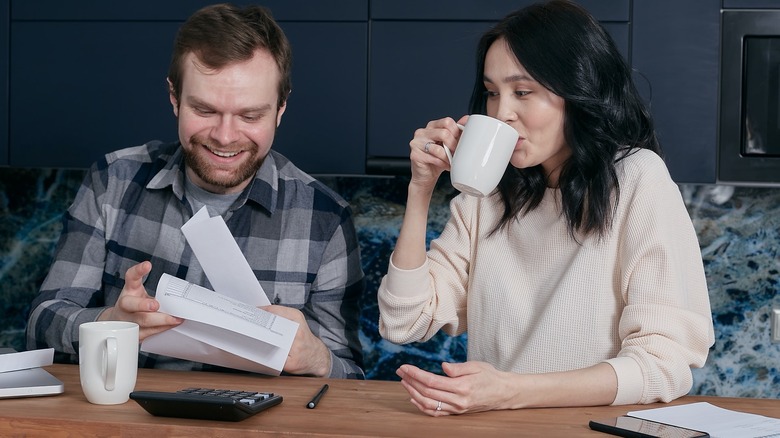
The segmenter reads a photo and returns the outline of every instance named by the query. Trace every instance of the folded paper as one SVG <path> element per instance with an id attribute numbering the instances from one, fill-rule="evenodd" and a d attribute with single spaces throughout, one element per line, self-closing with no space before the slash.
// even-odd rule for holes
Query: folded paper
<path id="1" fill-rule="evenodd" d="M 221 216 L 209 217 L 205 206 L 181 228 L 214 289 L 214 291 L 164 273 L 157 285 L 156 298 L 160 304 L 160 311 L 186 320 L 181 325 L 145 339 L 141 345 L 141 351 L 235 369 L 272 375 L 280 375 L 298 328 L 298 323 L 257 308 L 271 304 Z"/>

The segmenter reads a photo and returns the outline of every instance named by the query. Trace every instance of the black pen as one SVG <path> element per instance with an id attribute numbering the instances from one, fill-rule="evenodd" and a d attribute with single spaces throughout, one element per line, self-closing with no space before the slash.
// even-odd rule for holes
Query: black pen
<path id="1" fill-rule="evenodd" d="M 314 409 L 317 405 L 322 397 L 327 391 L 329 387 L 326 383 L 319 391 L 312 399 L 312 400 L 307 403 L 306 407 L 310 409 Z"/>

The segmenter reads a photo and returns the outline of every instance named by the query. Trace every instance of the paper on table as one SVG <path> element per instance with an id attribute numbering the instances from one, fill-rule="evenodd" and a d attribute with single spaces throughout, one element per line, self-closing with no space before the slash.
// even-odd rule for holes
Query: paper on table
<path id="1" fill-rule="evenodd" d="M 52 347 L 47 349 L 43 349 L 20 352 L 3 352 L 0 356 L 0 372 L 7 372 L 35 368 L 52 365 L 54 352 Z"/>
<path id="2" fill-rule="evenodd" d="M 627 415 L 643 419 L 708 432 L 712 438 L 757 438 L 780 437 L 780 419 L 771 418 L 759 415 L 734 411 L 718 407 L 706 402 L 699 402 L 689 404 L 630 412 Z"/>
<path id="3" fill-rule="evenodd" d="M 278 375 L 282 370 L 299 324 L 253 306 L 164 273 L 158 284 L 156 297 L 160 305 L 160 311 L 185 319 L 184 324 L 144 340 L 141 350 L 163 354 L 174 357 L 254 372 Z"/>
<path id="4" fill-rule="evenodd" d="M 270 305 L 270 302 L 235 240 L 221 216 L 209 217 L 207 208 L 203 207 L 188 221 L 183 225 L 181 229 L 202 267 L 214 290 L 246 303 L 258 306 Z"/>

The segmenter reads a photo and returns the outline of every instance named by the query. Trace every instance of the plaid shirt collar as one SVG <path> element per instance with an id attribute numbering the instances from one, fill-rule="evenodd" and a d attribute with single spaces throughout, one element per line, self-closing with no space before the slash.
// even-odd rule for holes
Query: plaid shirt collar
<path id="1" fill-rule="evenodd" d="M 270 150 L 251 182 L 236 201 L 232 209 L 241 207 L 248 201 L 252 201 L 267 210 L 269 214 L 273 214 L 277 206 L 279 182 L 279 172 L 275 159 L 276 151 Z M 165 189 L 170 187 L 179 200 L 184 201 L 184 157 L 182 148 L 180 144 L 175 150 L 172 156 L 161 170 L 157 172 L 145 188 L 152 190 L 158 190 Z"/>

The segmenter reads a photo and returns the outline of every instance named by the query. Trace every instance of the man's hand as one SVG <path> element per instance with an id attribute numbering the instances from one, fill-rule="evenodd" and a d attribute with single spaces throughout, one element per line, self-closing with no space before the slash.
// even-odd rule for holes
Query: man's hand
<path id="1" fill-rule="evenodd" d="M 151 271 L 152 266 L 150 262 L 144 261 L 128 269 L 126 273 L 125 284 L 115 306 L 107 309 L 99 316 L 98 320 L 130 321 L 139 324 L 139 341 L 178 325 L 184 321 L 170 315 L 158 312 L 159 304 L 156 300 L 148 295 L 143 285 L 143 277 Z"/>
<path id="2" fill-rule="evenodd" d="M 283 370 L 288 373 L 299 375 L 309 375 L 319 377 L 326 377 L 330 374 L 331 366 L 331 353 L 322 341 L 311 332 L 303 314 L 299 310 L 285 306 L 271 305 L 260 308 L 269 312 L 293 321 L 297 322 L 299 326 Z"/>

